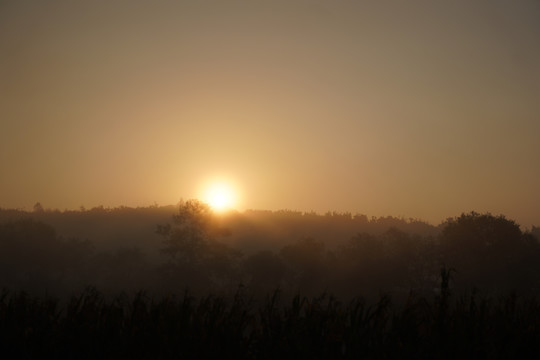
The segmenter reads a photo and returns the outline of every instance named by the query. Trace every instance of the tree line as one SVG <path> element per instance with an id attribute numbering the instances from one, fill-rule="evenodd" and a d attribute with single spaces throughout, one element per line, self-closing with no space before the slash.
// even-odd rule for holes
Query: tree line
<path id="1" fill-rule="evenodd" d="M 216 215 L 207 204 L 194 200 L 180 203 L 170 221 L 152 227 L 157 256 L 127 242 L 115 249 L 99 249 L 91 240 L 60 237 L 52 226 L 28 217 L 16 218 L 0 223 L 0 286 L 9 289 L 68 296 L 90 284 L 109 294 L 146 290 L 156 294 L 181 293 L 187 289 L 195 294 L 232 294 L 240 285 L 259 298 L 276 289 L 292 296 L 299 294 L 310 296 L 326 291 L 344 299 L 359 296 L 376 299 L 382 293 L 388 293 L 398 298 L 406 298 L 411 292 L 421 295 L 430 295 L 440 290 L 441 268 L 447 269 L 452 290 L 462 292 L 479 291 L 488 294 L 502 294 L 514 291 L 524 294 L 538 294 L 540 290 L 540 245 L 534 231 L 522 231 L 517 223 L 502 216 L 472 212 L 448 219 L 438 227 L 437 232 L 419 234 L 391 226 L 383 231 L 361 231 L 345 239 L 338 239 L 331 244 L 314 236 L 301 236 L 281 245 L 247 251 L 237 242 L 229 241 L 234 235 L 234 229 L 223 215 Z M 354 222 L 354 216 L 335 214 L 333 221 Z M 312 223 L 328 221 L 333 215 L 314 216 Z M 282 213 L 285 222 L 299 217 L 296 213 Z"/>

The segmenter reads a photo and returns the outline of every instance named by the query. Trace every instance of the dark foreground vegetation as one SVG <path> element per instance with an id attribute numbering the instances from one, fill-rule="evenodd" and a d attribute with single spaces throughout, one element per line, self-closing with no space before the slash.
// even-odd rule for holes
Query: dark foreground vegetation
<path id="1" fill-rule="evenodd" d="M 402 306 L 393 304 L 390 297 L 382 296 L 378 302 L 367 304 L 359 298 L 343 303 L 328 295 L 311 298 L 296 296 L 282 303 L 278 290 L 258 304 L 240 291 L 232 298 L 207 296 L 198 299 L 187 294 L 176 297 L 151 298 L 143 292 L 131 297 L 123 296 L 107 302 L 95 289 L 88 289 L 62 306 L 55 299 L 31 297 L 25 294 L 3 294 L 0 303 L 0 351 L 5 358 L 140 359 L 334 359 L 388 359 L 403 358 L 426 359 L 496 359 L 538 359 L 540 355 L 540 303 L 534 299 L 524 300 L 513 295 L 495 300 L 474 296 L 452 297 L 448 289 L 442 288 L 440 295 L 430 299 L 410 296 Z"/>
<path id="2" fill-rule="evenodd" d="M 314 296 L 326 291 L 344 300 L 361 295 L 370 301 L 376 300 L 381 293 L 389 293 L 397 300 L 406 298 L 411 291 L 424 296 L 432 296 L 438 287 L 439 272 L 442 267 L 453 269 L 454 289 L 458 292 L 471 291 L 474 287 L 486 296 L 496 296 L 514 291 L 523 296 L 537 295 L 540 291 L 540 244 L 537 237 L 539 229 L 534 227 L 529 231 L 522 231 L 514 221 L 489 214 L 468 213 L 447 220 L 437 227 L 413 219 L 379 218 L 369 219 L 363 215 L 330 213 L 323 215 L 282 211 L 214 214 L 206 204 L 188 200 L 175 208 L 99 209 L 63 212 L 44 210 L 38 205 L 34 212 L 0 210 L 0 287 L 40 295 L 47 293 L 64 298 L 93 285 L 108 296 L 114 296 L 123 291 L 132 294 L 142 289 L 157 295 L 180 293 L 187 289 L 196 296 L 212 293 L 229 297 L 241 283 L 253 293 L 261 296 L 278 288 L 287 295 L 300 294 Z"/>
<path id="3" fill-rule="evenodd" d="M 35 211 L 0 210 L 0 288 L 5 289 L 0 300 L 1 351 L 14 357 L 101 358 L 397 358 L 539 358 L 540 331 L 540 258 L 539 227 L 523 231 L 517 223 L 502 216 L 471 212 L 433 226 L 415 219 L 371 218 L 361 215 L 330 213 L 324 215 L 283 211 L 214 214 L 206 204 L 189 200 L 174 208 L 165 207 L 104 209 L 58 212 L 36 206 Z"/>

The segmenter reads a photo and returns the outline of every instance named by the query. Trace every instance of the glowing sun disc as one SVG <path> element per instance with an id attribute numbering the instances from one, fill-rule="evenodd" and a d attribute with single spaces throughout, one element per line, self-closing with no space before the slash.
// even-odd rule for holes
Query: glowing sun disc
<path id="1" fill-rule="evenodd" d="M 221 211 L 230 208 L 234 205 L 234 192 L 232 188 L 226 184 L 218 183 L 219 184 L 214 184 L 209 187 L 206 192 L 205 200 L 214 210 Z"/>

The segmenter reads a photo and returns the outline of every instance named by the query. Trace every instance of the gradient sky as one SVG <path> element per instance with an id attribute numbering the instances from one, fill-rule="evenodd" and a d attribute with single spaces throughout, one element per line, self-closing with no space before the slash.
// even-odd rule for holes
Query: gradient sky
<path id="1" fill-rule="evenodd" d="M 0 207 L 30 209 L 38 200 L 47 208 L 166 204 L 199 196 L 201 185 L 216 177 L 229 177 L 241 192 L 239 209 L 285 209 L 324 212 L 331 210 L 420 218 L 435 223 L 471 210 L 504 214 L 525 226 L 540 225 L 540 1 L 501 0 L 427 1 L 76 1 L 0 1 Z"/>

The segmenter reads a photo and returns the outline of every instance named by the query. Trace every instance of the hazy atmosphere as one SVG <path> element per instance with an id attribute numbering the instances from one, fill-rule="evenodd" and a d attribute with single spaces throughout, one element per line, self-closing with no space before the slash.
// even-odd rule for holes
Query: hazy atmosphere
<path id="1" fill-rule="evenodd" d="M 0 6 L 0 207 L 30 209 L 39 200 L 46 208 L 71 209 L 99 206 L 139 206 L 176 204 L 179 199 L 201 198 L 211 182 L 228 183 L 235 199 L 229 206 L 240 209 L 358 212 L 376 216 L 390 215 L 420 218 L 435 224 L 466 211 L 501 213 L 528 227 L 540 224 L 540 150 L 540 1 L 179 1 L 0 1 Z"/>
<path id="2" fill-rule="evenodd" d="M 540 359 L 540 0 L 293 1 L 65 0 L 0 0 L 0 356 L 17 359 Z"/>

